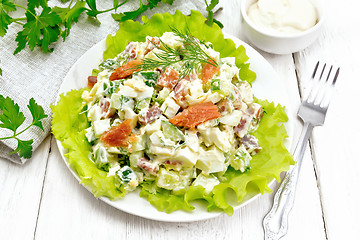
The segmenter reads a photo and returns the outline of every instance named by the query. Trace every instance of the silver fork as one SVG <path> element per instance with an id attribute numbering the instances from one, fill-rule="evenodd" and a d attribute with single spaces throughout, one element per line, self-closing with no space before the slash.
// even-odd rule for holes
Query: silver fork
<path id="1" fill-rule="evenodd" d="M 281 238 L 287 233 L 288 225 L 288 215 L 293 205 L 296 186 L 306 146 L 311 132 L 314 126 L 318 126 L 323 125 L 328 107 L 329 106 L 331 94 L 339 74 L 340 68 L 338 68 L 332 77 L 333 67 L 332 65 L 326 75 L 326 64 L 323 66 L 321 71 L 318 71 L 319 67 L 319 63 L 318 61 L 311 77 L 312 86 L 310 91 L 304 99 L 301 104 L 297 115 L 303 120 L 304 124 L 300 137 L 295 149 L 293 156 L 296 163 L 286 174 L 281 184 L 274 197 L 273 205 L 271 209 L 264 219 L 263 223 L 265 234 L 265 240 L 276 240 Z"/>

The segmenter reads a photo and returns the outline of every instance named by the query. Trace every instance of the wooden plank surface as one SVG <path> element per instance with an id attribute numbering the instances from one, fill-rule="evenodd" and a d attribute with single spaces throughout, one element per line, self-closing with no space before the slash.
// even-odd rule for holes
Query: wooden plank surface
<path id="1" fill-rule="evenodd" d="M 37 151 L 33 154 L 33 158 L 24 165 L 19 165 L 4 159 L 0 159 L 0 239 L 33 239 L 35 229 L 38 215 L 38 211 L 41 199 L 42 190 L 49 152 L 50 142 L 50 137 L 47 137 L 39 147 Z"/>
<path id="2" fill-rule="evenodd" d="M 327 1 L 326 6 L 327 18 L 325 24 L 325 28 L 319 40 L 305 51 L 295 55 L 297 69 L 301 77 L 301 88 L 307 87 L 307 77 L 317 60 L 342 67 L 335 91 L 324 126 L 315 128 L 312 135 L 312 151 L 322 202 L 328 239 L 358 239 L 358 227 L 360 212 L 359 202 L 360 196 L 357 185 L 360 180 L 359 170 L 360 164 L 358 151 L 360 142 L 357 136 L 360 131 L 360 125 L 356 123 L 360 115 L 357 107 L 360 85 L 359 77 L 360 71 L 358 64 L 360 49 L 360 34 L 358 25 L 360 18 L 358 11 L 360 2 L 352 0 L 340 5 L 338 1 Z"/>
<path id="3" fill-rule="evenodd" d="M 360 179 L 357 170 L 360 166 L 356 152 L 357 146 L 360 142 L 355 135 L 360 131 L 359 125 L 351 122 L 360 115 L 356 109 L 357 98 L 359 69 L 356 63 L 357 56 L 360 52 L 359 42 L 360 36 L 352 31 L 360 20 L 357 11 L 359 4 L 353 0 L 341 5 L 332 0 L 326 3 L 328 17 L 324 31 L 318 41 L 304 51 L 291 55 L 277 56 L 261 52 L 283 79 L 285 87 L 289 90 L 291 104 L 300 104 L 295 68 L 300 81 L 300 90 L 306 86 L 306 79 L 310 74 L 314 64 L 318 59 L 341 65 L 342 70 L 333 100 L 324 126 L 315 129 L 312 135 L 311 150 L 307 149 L 301 173 L 294 207 L 290 215 L 288 234 L 282 239 L 357 239 L 357 219 L 360 213 L 357 201 L 360 196 L 356 186 Z M 231 217 L 224 215 L 214 219 L 192 223 L 167 223 L 148 220 L 119 211 L 96 199 L 86 189 L 79 185 L 60 158 L 54 138 L 51 142 L 51 153 L 48 159 L 51 138 L 47 138 L 27 164 L 19 166 L 2 159 L 0 161 L 0 239 L 161 239 L 263 239 L 262 218 L 270 208 L 273 195 L 265 194 L 238 211 Z M 240 20 L 240 2 L 235 0 L 222 1 L 223 8 L 218 17 L 224 24 L 224 31 L 242 39 Z M 301 123 L 296 122 L 294 137 L 298 136 Z M 340 19 L 332 16 L 338 16 L 346 12 L 347 16 Z"/>
<path id="4" fill-rule="evenodd" d="M 225 215 L 209 220 L 190 223 L 168 223 L 149 220 L 122 212 L 96 199 L 84 188 L 80 185 L 67 169 L 60 156 L 54 138 L 51 145 L 52 149 L 48 163 L 35 237 L 40 240 L 51 239 L 120 239 L 157 239 L 161 240 L 176 239 L 263 239 L 263 233 L 261 220 L 271 206 L 272 195 L 266 194 L 260 197 L 248 205 L 236 212 L 230 217 Z M 298 195 L 290 220 L 290 227 L 289 232 L 285 239 L 325 239 L 321 214 L 320 204 L 318 196 L 309 150 L 303 167 L 302 178 L 299 182 Z M 304 227 L 308 231 L 303 231 Z"/>
<path id="5" fill-rule="evenodd" d="M 115 209 L 96 199 L 86 190 L 78 184 L 69 172 L 62 161 L 55 145 L 55 141 L 52 141 L 52 150 L 48 166 L 48 173 L 45 179 L 44 191 L 35 238 L 40 239 L 75 239 L 79 238 L 94 239 L 102 238 L 109 239 L 118 239 L 119 235 L 123 239 L 263 239 L 262 219 L 271 206 L 272 195 L 267 194 L 262 196 L 240 210 L 235 212 L 231 217 L 224 215 L 214 219 L 192 223 L 167 223 L 148 220 L 127 214 Z M 303 178 L 299 182 L 298 196 L 290 220 L 290 226 L 289 234 L 283 239 L 302 239 L 306 238 L 325 239 L 325 233 L 323 225 L 321 207 L 309 150 L 306 156 L 307 160 L 304 164 L 302 174 Z M 278 56 L 262 53 L 284 80 L 284 84 L 289 90 L 289 94 L 294 97 L 290 99 L 292 104 L 299 104 L 298 87 L 292 55 Z M 228 1 L 231 5 L 225 6 L 218 18 L 226 25 L 223 31 L 242 38 L 241 33 L 240 20 L 235 22 L 227 16 L 239 16 L 239 3 L 235 1 Z M 300 123 L 296 122 L 295 136 L 299 134 Z M 303 231 L 304 226 L 308 231 Z"/>

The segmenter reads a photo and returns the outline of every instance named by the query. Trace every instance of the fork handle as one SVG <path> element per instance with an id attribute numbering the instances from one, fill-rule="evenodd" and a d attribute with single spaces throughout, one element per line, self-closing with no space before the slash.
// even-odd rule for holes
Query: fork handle
<path id="1" fill-rule="evenodd" d="M 271 209 L 264 219 L 263 224 L 265 232 L 265 240 L 275 240 L 279 239 L 285 235 L 287 231 L 288 225 L 288 217 L 289 213 L 292 208 L 294 201 L 295 191 L 303 157 L 310 134 L 314 126 L 307 122 L 305 122 L 301 133 L 300 138 L 297 144 L 293 155 L 296 162 L 294 166 L 286 174 L 281 184 L 274 197 L 273 205 Z"/>

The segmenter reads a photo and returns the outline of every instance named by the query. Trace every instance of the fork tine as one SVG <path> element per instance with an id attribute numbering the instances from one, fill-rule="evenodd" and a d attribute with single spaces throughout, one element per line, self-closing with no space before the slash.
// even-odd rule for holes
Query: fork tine
<path id="1" fill-rule="evenodd" d="M 319 80 L 322 78 L 324 71 L 326 67 L 326 63 L 325 63 L 322 70 Z"/>
<path id="2" fill-rule="evenodd" d="M 315 103 L 316 100 L 319 95 L 319 90 L 321 93 L 321 88 L 320 86 L 322 82 L 322 76 L 323 76 L 326 65 L 325 63 L 324 66 L 323 66 L 319 77 L 316 77 L 317 75 L 319 65 L 319 61 L 318 61 L 315 67 L 313 74 L 311 78 L 310 88 L 309 92 L 305 101 L 309 103 Z"/>
<path id="3" fill-rule="evenodd" d="M 319 65 L 319 61 L 318 61 L 315 67 L 311 78 L 314 79 L 317 71 L 317 69 Z"/>
<path id="4" fill-rule="evenodd" d="M 331 66 L 327 77 L 326 80 L 327 82 L 329 79 L 330 75 L 333 68 L 333 66 Z"/>
<path id="5" fill-rule="evenodd" d="M 335 85 L 336 82 L 339 74 L 340 68 L 341 67 L 338 67 L 336 72 L 332 81 L 330 84 L 329 83 L 326 91 L 324 91 L 324 96 L 320 104 L 321 107 L 325 108 L 326 111 L 328 107 L 329 106 Z M 329 79 L 330 77 L 330 72 L 329 74 Z"/>
<path id="6" fill-rule="evenodd" d="M 332 85 L 335 85 L 336 82 L 339 74 L 340 68 L 339 66 L 336 72 L 335 76 L 333 80 Z"/>
<path id="7" fill-rule="evenodd" d="M 319 61 L 318 61 L 313 71 L 313 73 L 309 82 L 309 85 L 305 88 L 304 93 L 303 101 L 307 102 L 311 102 L 311 98 L 313 94 L 315 87 L 315 78 L 319 65 Z"/>
<path id="8" fill-rule="evenodd" d="M 323 105 L 325 99 L 329 90 L 328 88 L 332 85 L 329 86 L 329 79 L 333 68 L 332 64 L 325 80 L 321 82 L 321 83 L 319 87 L 320 88 L 319 92 L 315 98 L 314 103 L 315 104 L 319 105 Z M 325 63 L 322 74 L 323 75 L 325 68 Z"/>

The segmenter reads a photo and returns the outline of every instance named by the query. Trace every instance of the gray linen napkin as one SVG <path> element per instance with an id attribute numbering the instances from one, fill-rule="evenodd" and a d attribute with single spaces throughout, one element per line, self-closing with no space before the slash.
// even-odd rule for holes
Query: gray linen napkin
<path id="1" fill-rule="evenodd" d="M 45 114 L 51 116 L 50 104 L 54 103 L 60 86 L 66 74 L 77 59 L 95 44 L 103 39 L 109 34 L 114 34 L 118 29 L 118 23 L 113 20 L 110 14 L 105 14 L 99 15 L 100 25 L 90 20 L 83 14 L 78 23 L 73 24 L 71 31 L 65 42 L 59 40 L 55 46 L 54 52 L 47 54 L 36 48 L 32 53 L 28 48 L 14 56 L 13 53 L 17 44 L 15 41 L 16 33 L 21 30 L 21 26 L 14 24 L 10 25 L 7 33 L 4 37 L 0 39 L 0 64 L 3 71 L 2 77 L 0 77 L 0 94 L 4 96 L 12 98 L 19 106 L 26 118 L 23 126 L 28 126 L 31 122 L 31 115 L 27 107 L 30 98 L 34 98 L 36 102 L 44 108 Z M 180 10 L 183 14 L 190 14 L 191 9 L 200 11 L 206 17 L 205 5 L 203 0 L 175 0 L 172 6 L 164 4 L 145 13 L 149 17 L 157 12 L 161 13 L 170 12 L 172 15 L 176 10 Z M 51 117 L 42 120 L 45 132 L 34 126 L 19 136 L 19 138 L 25 140 L 34 139 L 33 146 L 33 151 L 37 148 L 44 139 L 50 133 Z M 15 154 L 9 155 L 17 146 L 16 140 L 4 140 L 0 142 L 0 158 L 4 158 L 20 164 L 25 163 L 27 159 L 21 158 Z M 135 10 L 140 1 L 131 1 L 118 10 L 125 11 Z M 112 1 L 97 1 L 98 9 L 104 9 L 111 7 Z M 0 137 L 9 136 L 10 132 L 0 128 Z M 50 0 L 49 5 L 58 5 L 62 2 Z"/>

